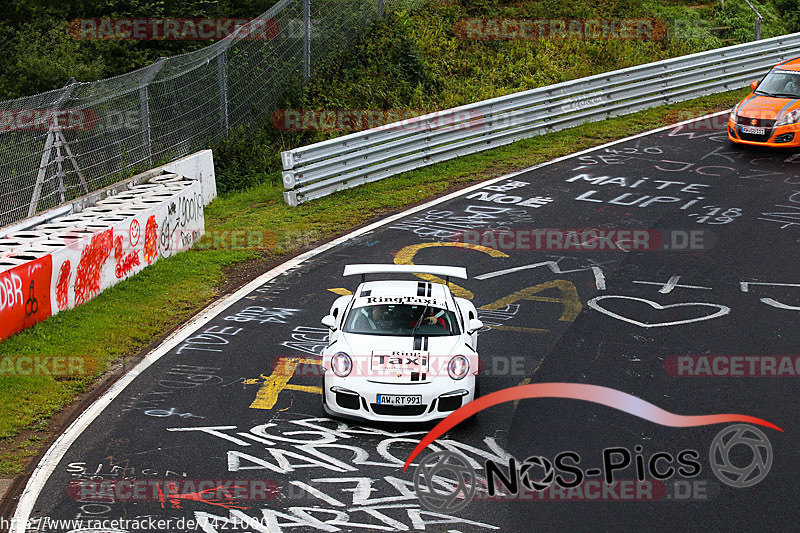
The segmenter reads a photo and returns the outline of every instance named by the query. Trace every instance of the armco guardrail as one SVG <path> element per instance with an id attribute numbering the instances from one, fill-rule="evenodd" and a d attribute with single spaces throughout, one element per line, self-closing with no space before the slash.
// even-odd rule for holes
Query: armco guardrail
<path id="1" fill-rule="evenodd" d="M 512 94 L 347 135 L 281 153 L 286 203 L 295 205 L 342 190 L 449 159 L 503 145 L 544 133 L 634 112 L 656 106 L 743 87 L 763 74 L 776 63 L 800 55 L 800 33 L 797 33 L 656 62 Z"/>

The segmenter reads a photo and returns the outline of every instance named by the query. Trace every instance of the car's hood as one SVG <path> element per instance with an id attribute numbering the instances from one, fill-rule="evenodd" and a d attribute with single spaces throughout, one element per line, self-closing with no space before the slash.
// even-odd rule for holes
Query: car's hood
<path id="1" fill-rule="evenodd" d="M 737 113 L 740 118 L 750 118 L 760 120 L 774 121 L 781 118 L 786 114 L 796 109 L 800 108 L 800 99 L 782 98 L 751 94 L 740 105 Z"/>
<path id="2" fill-rule="evenodd" d="M 425 383 L 439 375 L 447 375 L 447 365 L 452 355 L 459 353 L 471 353 L 471 349 L 466 346 L 461 335 L 449 336 L 423 336 L 409 337 L 365 335 L 346 333 L 330 348 L 339 351 L 343 351 L 350 355 L 354 364 L 353 375 L 361 376 L 378 383 Z"/>

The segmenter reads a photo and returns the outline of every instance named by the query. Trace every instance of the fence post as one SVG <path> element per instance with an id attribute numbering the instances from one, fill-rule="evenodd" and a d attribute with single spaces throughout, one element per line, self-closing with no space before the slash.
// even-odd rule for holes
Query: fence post
<path id="1" fill-rule="evenodd" d="M 226 53 L 226 46 L 217 57 L 218 82 L 220 97 L 220 123 L 223 134 L 227 133 L 229 126 L 227 86 Z"/>
<path id="2" fill-rule="evenodd" d="M 148 88 L 149 84 L 162 68 L 167 58 L 161 57 L 152 65 L 151 65 L 140 81 L 139 88 L 139 93 L 140 113 L 142 124 L 142 140 L 148 155 L 148 161 L 152 164 L 153 162 L 149 112 L 149 92 Z"/>
<path id="3" fill-rule="evenodd" d="M 383 17 L 384 11 L 384 0 L 378 0 L 377 5 L 377 18 L 380 19 Z"/>
<path id="4" fill-rule="evenodd" d="M 305 84 L 309 80 L 311 71 L 311 0 L 303 0 L 304 5 L 303 8 L 304 28 L 303 45 L 303 68 L 303 80 Z"/>
<path id="5" fill-rule="evenodd" d="M 750 1 L 751 0 L 744 0 L 750 8 L 756 15 L 755 22 L 755 39 L 760 41 L 761 37 L 761 29 L 763 17 L 760 13 Z"/>

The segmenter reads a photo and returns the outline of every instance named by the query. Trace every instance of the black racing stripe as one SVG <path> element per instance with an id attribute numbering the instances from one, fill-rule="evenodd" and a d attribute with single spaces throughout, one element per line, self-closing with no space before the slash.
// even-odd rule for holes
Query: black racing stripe
<path id="1" fill-rule="evenodd" d="M 432 292 L 432 285 L 433 284 L 429 283 L 427 285 L 427 296 L 430 297 Z"/>
<path id="2" fill-rule="evenodd" d="M 422 349 L 422 345 L 423 337 L 414 337 L 413 340 L 413 350 L 418 351 Z"/>
<path id="3" fill-rule="evenodd" d="M 426 351 L 428 350 L 429 337 L 423 337 L 423 350 Z"/>
<path id="4" fill-rule="evenodd" d="M 417 292 L 417 296 L 424 296 L 425 294 L 425 283 L 423 282 L 419 282 L 418 285 Z"/>

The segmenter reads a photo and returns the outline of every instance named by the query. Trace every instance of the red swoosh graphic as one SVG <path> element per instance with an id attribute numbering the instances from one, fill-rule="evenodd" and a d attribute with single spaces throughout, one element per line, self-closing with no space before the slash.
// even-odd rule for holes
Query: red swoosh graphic
<path id="1" fill-rule="evenodd" d="M 781 431 L 780 427 L 757 417 L 738 414 L 726 414 L 687 416 L 671 413 L 632 395 L 613 389 L 595 385 L 571 383 L 542 383 L 518 386 L 505 389 L 481 397 L 459 408 L 436 425 L 420 442 L 412 452 L 405 463 L 404 472 L 414 459 L 430 444 L 445 433 L 469 417 L 483 410 L 498 404 L 521 399 L 536 398 L 557 398 L 583 400 L 608 406 L 661 425 L 676 427 L 691 427 L 732 422 L 742 422 L 760 425 Z"/>

